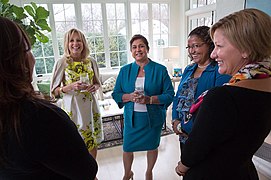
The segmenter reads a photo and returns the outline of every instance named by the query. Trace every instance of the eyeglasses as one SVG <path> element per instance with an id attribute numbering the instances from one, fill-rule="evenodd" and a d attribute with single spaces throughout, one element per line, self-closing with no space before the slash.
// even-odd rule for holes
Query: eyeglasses
<path id="1" fill-rule="evenodd" d="M 188 46 L 185 48 L 189 50 L 190 49 L 197 49 L 201 47 L 201 46 L 205 44 L 205 42 L 203 42 L 199 44 L 192 44 L 192 46 Z"/>

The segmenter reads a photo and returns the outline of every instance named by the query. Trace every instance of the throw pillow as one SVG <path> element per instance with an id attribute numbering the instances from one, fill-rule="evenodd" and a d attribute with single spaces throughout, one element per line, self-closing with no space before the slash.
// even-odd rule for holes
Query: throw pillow
<path id="1" fill-rule="evenodd" d="M 102 86 L 102 92 L 105 93 L 109 91 L 112 91 L 114 88 L 116 80 L 114 77 L 111 77 L 109 78 L 105 81 L 104 82 Z"/>

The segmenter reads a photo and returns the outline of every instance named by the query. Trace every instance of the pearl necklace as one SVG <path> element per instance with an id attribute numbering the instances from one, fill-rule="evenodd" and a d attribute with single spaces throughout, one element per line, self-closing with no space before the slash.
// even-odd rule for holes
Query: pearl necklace
<path id="1" fill-rule="evenodd" d="M 205 68 L 210 65 L 211 62 L 206 65 L 202 66 L 201 67 L 198 63 L 198 68 L 202 69 Z"/>

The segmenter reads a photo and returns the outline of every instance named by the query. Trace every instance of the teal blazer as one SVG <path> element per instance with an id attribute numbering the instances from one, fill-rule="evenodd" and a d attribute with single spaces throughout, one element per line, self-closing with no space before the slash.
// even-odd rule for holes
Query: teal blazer
<path id="1" fill-rule="evenodd" d="M 149 117 L 149 126 L 152 127 L 163 124 L 166 119 L 166 111 L 169 105 L 172 103 L 174 95 L 174 90 L 169 76 L 166 67 L 149 59 L 149 63 L 144 67 L 145 75 L 144 93 L 148 96 L 158 96 L 160 104 L 146 104 Z M 116 82 L 112 96 L 120 108 L 124 107 L 124 122 L 126 126 L 133 126 L 133 120 L 134 102 L 129 101 L 125 103 L 122 100 L 122 95 L 127 94 L 134 92 L 135 88 L 135 83 L 140 67 L 134 62 L 122 67 L 117 78 Z"/>

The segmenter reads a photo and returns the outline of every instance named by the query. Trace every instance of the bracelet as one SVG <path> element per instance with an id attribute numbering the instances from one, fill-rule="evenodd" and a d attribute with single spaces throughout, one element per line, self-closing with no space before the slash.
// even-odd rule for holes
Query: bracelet
<path id="1" fill-rule="evenodd" d="M 61 92 L 59 93 L 66 93 L 63 91 L 63 87 L 60 87 L 59 91 Z"/>
<path id="2" fill-rule="evenodd" d="M 153 104 L 153 100 L 151 95 L 150 100 L 150 104 Z"/>

